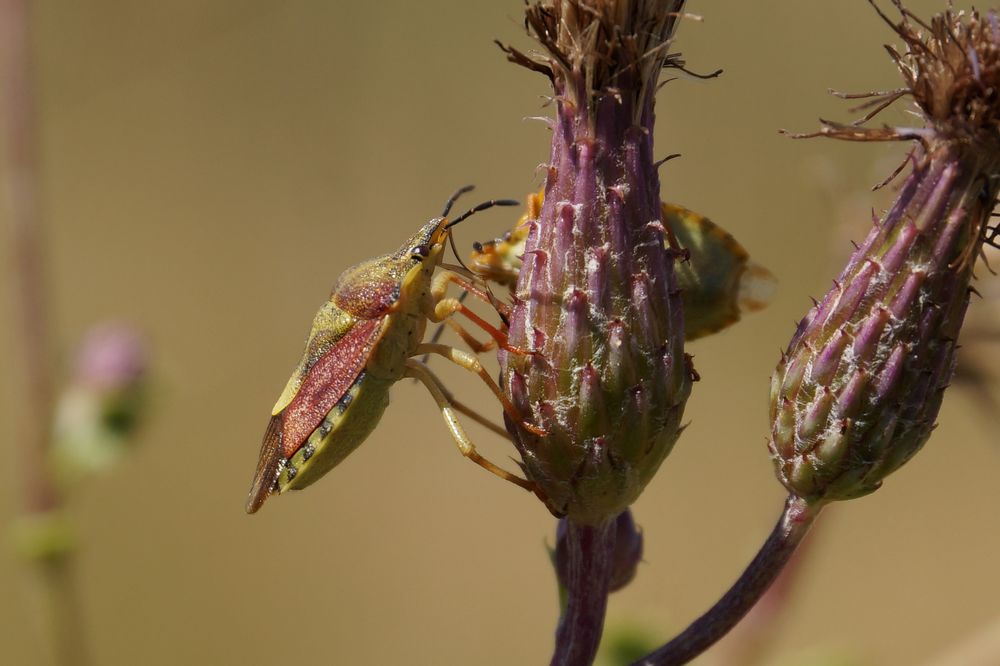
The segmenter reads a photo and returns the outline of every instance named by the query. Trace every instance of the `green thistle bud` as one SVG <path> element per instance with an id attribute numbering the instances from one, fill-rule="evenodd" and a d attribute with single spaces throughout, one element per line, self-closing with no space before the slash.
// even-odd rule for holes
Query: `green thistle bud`
<path id="1" fill-rule="evenodd" d="M 684 2 L 673 0 L 550 0 L 527 8 L 526 25 L 548 53 L 539 61 L 507 48 L 511 60 L 548 76 L 553 86 L 556 111 L 543 203 L 536 219 L 529 221 L 523 268 L 519 273 L 510 325 L 510 343 L 530 354 L 500 353 L 503 387 L 515 405 L 548 433 L 540 438 L 521 429 L 510 429 L 523 458 L 526 475 L 537 484 L 551 512 L 582 524 L 599 525 L 619 515 L 637 498 L 675 443 L 693 376 L 690 360 L 684 353 L 684 318 L 674 270 L 678 249 L 665 249 L 658 180 L 653 153 L 653 107 L 658 75 L 665 66 L 682 66 L 667 50 Z"/>
<path id="2" fill-rule="evenodd" d="M 915 140 L 911 172 L 892 207 L 853 254 L 834 286 L 801 322 L 771 381 L 771 449 L 780 479 L 790 492 L 811 502 L 847 499 L 870 493 L 920 449 L 932 431 L 941 401 L 954 369 L 958 337 L 968 303 L 974 264 L 988 233 L 987 224 L 1000 187 L 1000 29 L 995 16 L 946 12 L 925 25 L 896 3 L 903 19 L 897 25 L 882 15 L 905 43 L 905 53 L 887 47 L 905 79 L 905 88 L 875 96 L 876 112 L 902 96 L 912 96 L 927 123 L 923 128 L 869 128 L 828 123 L 816 135 L 853 140 Z"/>
<path id="3" fill-rule="evenodd" d="M 135 433 L 143 415 L 149 355 L 145 339 L 129 325 L 116 323 L 105 323 L 95 327 L 86 334 L 77 353 L 75 373 L 70 384 L 60 397 L 57 409 L 52 450 L 53 461 L 62 484 L 73 482 L 92 473 L 109 469 L 119 462 L 133 447 Z"/>

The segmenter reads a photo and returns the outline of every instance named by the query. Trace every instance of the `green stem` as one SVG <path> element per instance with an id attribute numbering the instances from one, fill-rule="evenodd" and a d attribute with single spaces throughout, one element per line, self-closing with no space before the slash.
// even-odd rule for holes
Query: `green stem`
<path id="1" fill-rule="evenodd" d="M 82 621 L 83 614 L 72 557 L 67 554 L 37 560 L 34 567 L 36 575 L 35 588 L 39 601 L 45 605 L 41 610 L 50 656 L 54 664 L 61 666 L 86 666 L 90 663 L 87 639 Z"/>
<path id="2" fill-rule="evenodd" d="M 23 524 L 47 524 L 47 517 L 55 516 L 63 503 L 47 463 L 53 410 L 42 232 L 37 193 L 37 140 L 31 72 L 29 0 L 0 0 L 0 96 L 3 106 L 3 153 L 2 171 L 8 207 L 9 243 L 15 326 L 15 346 L 10 355 L 20 363 L 20 381 L 15 394 L 20 397 L 17 441 L 18 451 L 17 478 L 21 483 Z M 55 663 L 61 666 L 82 666 L 88 663 L 70 552 L 49 553 L 44 546 L 28 550 L 33 572 L 31 592 L 42 615 L 41 622 Z"/>

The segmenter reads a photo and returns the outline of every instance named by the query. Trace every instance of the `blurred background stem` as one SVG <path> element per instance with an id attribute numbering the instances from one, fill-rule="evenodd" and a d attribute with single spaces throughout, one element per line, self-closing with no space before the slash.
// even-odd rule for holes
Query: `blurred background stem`
<path id="1" fill-rule="evenodd" d="M 66 553 L 38 558 L 32 564 L 32 578 L 30 582 L 40 629 L 46 644 L 42 651 L 47 651 L 49 660 L 58 666 L 86 666 L 91 663 L 82 619 L 83 615 L 78 592 L 73 559 Z"/>
<path id="2" fill-rule="evenodd" d="M 15 446 L 17 450 L 16 476 L 20 484 L 22 512 L 22 535 L 31 542 L 23 545 L 32 571 L 29 583 L 38 620 L 54 664 L 79 666 L 88 663 L 82 632 L 82 624 L 67 539 L 57 533 L 63 528 L 57 514 L 62 502 L 49 468 L 47 455 L 51 438 L 53 400 L 41 218 L 38 205 L 37 180 L 37 134 L 30 48 L 30 13 L 28 0 L 0 0 L 0 58 L 2 62 L 3 146 L 3 176 L 8 206 L 9 247 L 15 343 L 9 354 L 18 370 L 16 394 L 18 398 Z"/>

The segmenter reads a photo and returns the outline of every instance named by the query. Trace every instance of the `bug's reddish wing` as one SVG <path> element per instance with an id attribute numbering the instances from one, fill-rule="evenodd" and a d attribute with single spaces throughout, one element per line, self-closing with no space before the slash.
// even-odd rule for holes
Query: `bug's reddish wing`
<path id="1" fill-rule="evenodd" d="M 246 505 L 246 513 L 254 513 L 258 510 L 269 495 L 277 475 L 279 465 L 282 458 L 280 453 L 281 445 L 281 413 L 271 417 L 264 435 L 258 464 L 253 483 Z"/>
<path id="2" fill-rule="evenodd" d="M 363 320 L 356 323 L 310 368 L 294 398 L 282 412 L 282 453 L 286 458 L 292 456 L 305 442 L 308 437 L 322 422 L 329 412 L 349 390 L 367 362 L 371 349 L 380 333 L 384 317 L 376 319 Z"/>
<path id="3" fill-rule="evenodd" d="M 313 364 L 304 378 L 295 397 L 282 412 L 272 417 L 265 432 L 256 473 L 246 508 L 248 513 L 255 513 L 271 493 L 282 461 L 292 456 L 303 445 L 310 435 L 322 422 L 326 415 L 348 391 L 364 368 L 372 347 L 378 339 L 384 319 L 380 317 L 376 319 L 358 321 Z"/>

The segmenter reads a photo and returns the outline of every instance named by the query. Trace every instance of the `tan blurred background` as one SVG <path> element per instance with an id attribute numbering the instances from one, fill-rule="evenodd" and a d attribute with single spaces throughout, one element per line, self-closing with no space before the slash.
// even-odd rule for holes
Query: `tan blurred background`
<path id="1" fill-rule="evenodd" d="M 535 167 L 547 157 L 548 135 L 542 124 L 522 119 L 539 114 L 544 79 L 505 63 L 492 38 L 529 46 L 520 26 L 521 1 L 340 2 L 235 0 L 42 2 L 35 3 L 35 46 L 41 112 L 43 197 L 54 331 L 62 359 L 89 324 L 108 317 L 135 321 L 155 347 L 152 412 L 137 452 L 118 472 L 89 484 L 71 509 L 84 545 L 77 564 L 97 664 L 547 664 L 558 610 L 545 548 L 555 524 L 538 501 L 489 477 L 458 454 L 426 392 L 403 382 L 374 437 L 309 491 L 275 499 L 252 518 L 242 511 L 269 409 L 297 359 L 314 310 L 343 267 L 394 248 L 458 186 L 472 181 L 480 189 L 464 203 L 495 196 L 522 197 L 540 183 Z M 776 128 L 812 129 L 818 116 L 849 120 L 847 105 L 826 95 L 827 87 L 861 91 L 898 85 L 881 45 L 892 37 L 864 0 L 780 2 L 691 2 L 706 21 L 682 24 L 677 45 L 695 71 L 726 70 L 718 81 L 674 81 L 659 96 L 658 154 L 684 153 L 662 169 L 664 196 L 726 225 L 782 282 L 774 305 L 728 332 L 690 346 L 703 379 L 687 407 L 690 427 L 634 512 L 648 539 L 638 579 L 610 603 L 609 627 L 634 624 L 664 639 L 706 608 L 742 570 L 778 516 L 783 495 L 765 451 L 767 379 L 810 297 L 824 293 L 848 247 L 846 239 L 864 234 L 869 209 L 887 200 L 866 190 L 894 167 L 903 147 L 788 140 Z M 874 496 L 831 509 L 823 518 L 770 664 L 805 664 L 816 653 L 854 656 L 857 664 L 917 664 L 996 617 L 1000 442 L 969 394 L 957 386 L 949 395 L 930 446 Z M 0 550 L 0 647 L 3 664 L 33 664 L 36 656 L 17 563 L 7 547 Z M 1 467 L 0 524 L 7 524 L 17 507 L 18 466 L 10 445 L 16 386 L 4 380 L 0 400 Z M 489 212 L 458 229 L 461 246 L 499 234 L 514 221 L 508 212 Z M 477 381 L 441 370 L 472 403 L 497 411 Z M 0 332 L 6 370 L 12 350 L 9 290 L 4 290 Z M 509 449 L 475 428 L 483 449 L 502 460 Z M 909 0 L 922 15 L 943 7 L 945 0 Z"/>

